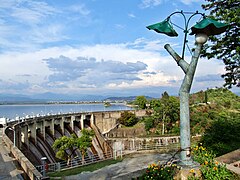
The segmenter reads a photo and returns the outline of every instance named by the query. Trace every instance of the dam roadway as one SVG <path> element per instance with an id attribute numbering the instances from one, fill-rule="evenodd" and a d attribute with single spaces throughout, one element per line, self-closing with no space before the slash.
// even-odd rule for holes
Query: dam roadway
<path id="1" fill-rule="evenodd" d="M 0 180 L 15 180 L 24 179 L 21 174 L 25 173 L 23 171 L 18 169 L 15 164 L 15 159 L 10 156 L 10 152 L 4 143 L 2 139 L 3 133 L 3 128 L 0 128 Z"/>

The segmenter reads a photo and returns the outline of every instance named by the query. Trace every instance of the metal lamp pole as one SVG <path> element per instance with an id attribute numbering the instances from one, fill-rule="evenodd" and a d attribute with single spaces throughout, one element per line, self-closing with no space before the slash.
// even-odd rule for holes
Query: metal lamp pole
<path id="1" fill-rule="evenodd" d="M 193 163 L 190 152 L 191 148 L 190 139 L 191 138 L 190 133 L 190 123 L 189 102 L 189 95 L 193 79 L 198 61 L 200 55 L 201 47 L 202 49 L 202 44 L 197 42 L 197 45 L 191 60 L 190 64 L 182 63 L 184 64 L 182 68 L 184 71 L 185 75 L 181 86 L 179 91 L 180 101 L 180 135 L 181 155 L 180 153 L 181 164 L 186 165 L 192 165 Z M 172 57 L 177 61 L 175 58 L 175 54 L 171 54 L 174 52 L 171 48 L 169 44 L 167 44 L 163 47 L 172 55 Z M 183 65 L 179 64 L 180 68 Z"/>
<path id="2" fill-rule="evenodd" d="M 183 16 L 185 24 L 183 29 L 184 35 L 184 40 L 183 44 L 182 57 L 181 57 L 171 48 L 169 44 L 166 44 L 164 47 L 174 59 L 181 68 L 185 74 L 182 84 L 179 91 L 180 101 L 180 141 L 181 149 L 180 160 L 180 164 L 187 166 L 193 165 L 193 162 L 191 158 L 190 127 L 189 99 L 189 95 L 194 76 L 201 50 L 203 44 L 206 42 L 209 35 L 216 35 L 221 33 L 225 31 L 228 26 L 227 24 L 221 23 L 211 19 L 206 18 L 204 14 L 198 12 L 192 13 L 192 15 L 187 19 L 183 11 L 177 11 L 168 16 L 167 19 L 159 23 L 154 24 L 146 27 L 150 30 L 153 30 L 159 33 L 165 34 L 171 37 L 178 36 L 175 30 L 174 30 L 170 21 L 170 17 L 175 14 L 180 14 Z M 184 59 L 184 54 L 187 41 L 187 36 L 189 32 L 188 26 L 190 21 L 195 15 L 200 15 L 204 18 L 201 21 L 191 28 L 192 32 L 189 34 L 191 35 L 195 34 L 196 46 L 195 50 L 190 63 L 187 63 Z"/>

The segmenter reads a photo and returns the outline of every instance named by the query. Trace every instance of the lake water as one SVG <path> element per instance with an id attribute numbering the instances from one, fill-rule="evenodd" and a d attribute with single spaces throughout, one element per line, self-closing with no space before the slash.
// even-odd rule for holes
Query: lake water
<path id="1" fill-rule="evenodd" d="M 128 107 L 123 104 L 119 103 L 117 104 L 113 104 L 109 107 L 105 107 L 104 104 L 100 103 L 95 103 L 97 104 L 39 104 L 19 105 L 0 105 L 0 117 L 10 118 L 11 119 L 15 119 L 15 117 L 17 117 L 36 116 L 37 114 L 44 115 L 49 114 L 47 113 L 55 114 L 59 113 L 78 112 L 88 112 L 105 111 L 126 110 L 130 110 L 133 108 Z"/>

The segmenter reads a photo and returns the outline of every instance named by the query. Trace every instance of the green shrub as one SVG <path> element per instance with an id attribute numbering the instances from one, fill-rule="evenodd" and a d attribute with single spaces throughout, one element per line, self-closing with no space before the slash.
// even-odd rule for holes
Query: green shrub
<path id="1" fill-rule="evenodd" d="M 142 176 L 137 179 L 142 180 L 150 180 L 148 179 L 157 180 L 172 180 L 175 175 L 176 175 L 180 168 L 175 164 L 164 165 L 156 164 L 155 163 L 150 165 L 149 165 L 146 171 Z"/>
<path id="2" fill-rule="evenodd" d="M 152 128 L 154 127 L 154 120 L 155 122 L 154 118 L 150 117 L 146 117 L 145 119 L 144 117 L 145 130 L 148 131 Z"/>
<path id="3" fill-rule="evenodd" d="M 190 175 L 188 176 L 188 180 L 236 180 L 236 176 L 229 171 L 226 167 L 226 165 L 220 163 L 215 160 L 216 155 L 211 152 L 213 151 L 208 151 L 201 143 L 193 148 L 192 149 L 192 154 L 193 160 L 197 162 L 201 165 L 200 168 L 200 178 L 197 173 L 196 175 L 194 168 L 189 171 Z M 181 168 L 179 167 L 175 164 L 167 164 L 162 165 L 153 163 L 155 164 L 153 164 L 149 165 L 145 173 L 141 176 L 136 179 L 141 180 L 147 180 L 151 179 L 156 180 L 173 180 Z"/>
<path id="4" fill-rule="evenodd" d="M 211 152 L 213 151 L 209 151 L 204 147 L 203 147 L 201 143 L 200 145 L 193 148 L 192 151 L 194 161 L 196 161 L 201 164 L 200 170 L 202 175 L 201 179 L 220 180 L 234 180 L 235 178 L 233 174 L 226 168 L 226 165 L 220 163 L 215 160 L 214 159 L 216 155 Z M 193 173 L 189 176 L 188 180 L 195 179 L 199 179 L 197 176 L 196 178 L 194 173 Z"/>
<path id="5" fill-rule="evenodd" d="M 218 119 L 212 122 L 211 126 L 207 129 L 206 130 L 202 138 L 202 141 L 205 146 L 214 153 L 218 156 L 222 155 L 234 150 L 238 149 L 240 146 L 240 130 L 239 132 L 240 126 L 240 114 L 230 115 L 225 114 L 227 113 L 220 113 Z"/>
<path id="6" fill-rule="evenodd" d="M 123 111 L 125 112 L 121 113 L 121 117 L 117 119 L 118 123 L 119 123 L 128 127 L 133 126 L 136 124 L 137 124 L 138 120 L 138 119 L 135 114 L 132 113 L 127 111 Z"/>

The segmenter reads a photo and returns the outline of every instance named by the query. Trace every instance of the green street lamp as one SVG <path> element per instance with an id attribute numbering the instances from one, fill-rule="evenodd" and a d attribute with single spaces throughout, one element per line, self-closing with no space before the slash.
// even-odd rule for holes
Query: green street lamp
<path id="1" fill-rule="evenodd" d="M 172 26 L 169 22 L 169 20 L 165 20 L 159 23 L 154 24 L 147 27 L 150 30 L 154 30 L 159 33 L 163 33 L 171 37 L 178 36 L 177 32 L 174 30 Z"/>
<path id="2" fill-rule="evenodd" d="M 170 37 L 179 36 L 174 29 L 170 20 L 171 16 L 175 14 L 181 14 L 184 19 L 184 29 L 183 27 L 184 37 L 182 55 L 181 57 L 171 48 L 169 44 L 166 44 L 164 47 L 174 59 L 181 68 L 185 74 L 184 78 L 179 91 L 180 101 L 180 143 L 181 147 L 180 160 L 180 164 L 186 166 L 190 166 L 194 165 L 194 164 L 191 158 L 190 129 L 189 103 L 189 95 L 197 64 L 200 54 L 202 46 L 207 40 L 209 35 L 217 35 L 223 33 L 227 29 L 228 25 L 214 20 L 206 17 L 204 14 L 197 11 L 195 13 L 191 13 L 180 11 L 176 11 L 169 16 L 162 22 L 147 26 L 148 29 L 156 31 L 156 32 L 165 34 Z M 200 15 L 203 19 L 191 28 L 191 32 L 190 35 L 195 35 L 196 47 L 192 56 L 190 63 L 186 62 L 184 58 L 185 49 L 189 32 L 188 26 L 190 21 L 195 15 Z M 186 14 L 192 14 L 187 20 Z"/>

